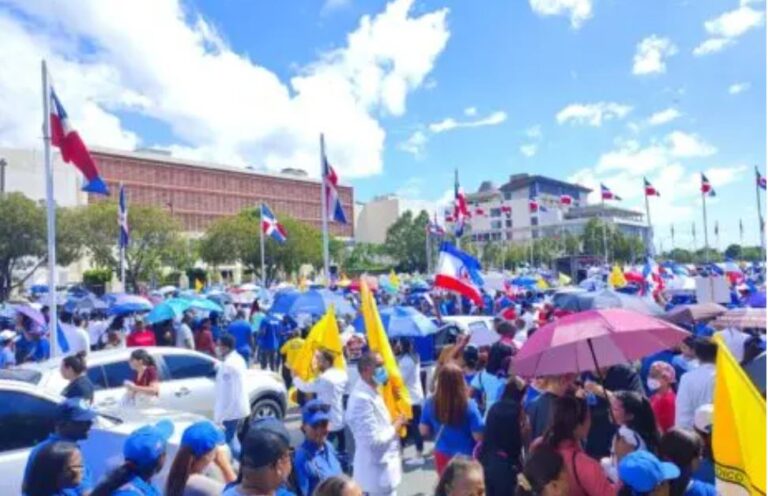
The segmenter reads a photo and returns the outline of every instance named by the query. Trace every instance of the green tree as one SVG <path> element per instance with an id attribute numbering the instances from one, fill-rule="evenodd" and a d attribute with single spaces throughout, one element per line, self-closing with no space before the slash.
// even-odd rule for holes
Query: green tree
<path id="1" fill-rule="evenodd" d="M 135 290 L 139 281 L 147 281 L 153 276 L 160 276 L 163 269 L 167 267 L 173 270 L 184 268 L 175 265 L 179 263 L 188 264 L 192 256 L 185 252 L 188 243 L 182 237 L 180 224 L 163 209 L 153 206 L 136 204 L 129 207 L 128 220 L 131 231 L 130 243 L 125 254 L 126 284 Z M 117 221 L 117 203 L 109 201 L 101 201 L 82 208 L 79 213 L 79 224 L 82 243 L 97 266 L 110 269 L 115 273 L 119 273 L 120 256 L 117 243 L 119 232 Z"/>
<path id="2" fill-rule="evenodd" d="M 744 247 L 741 253 L 741 257 L 743 260 L 751 262 L 764 261 L 761 247 L 757 246 L 752 247 Z"/>
<path id="3" fill-rule="evenodd" d="M 731 258 L 735 260 L 738 260 L 742 258 L 742 247 L 738 244 L 730 244 L 726 249 L 724 253 L 725 257 Z"/>
<path id="4" fill-rule="evenodd" d="M 429 220 L 429 214 L 423 209 L 415 218 L 411 211 L 404 212 L 389 228 L 386 235 L 385 246 L 388 255 L 392 257 L 396 264 L 396 270 L 403 272 L 426 272 L 426 226 Z"/>
<path id="5" fill-rule="evenodd" d="M 513 244 L 507 246 L 503 253 L 504 265 L 507 268 L 516 268 L 529 261 L 530 251 L 528 246 L 520 244 Z"/>
<path id="6" fill-rule="evenodd" d="M 587 255 L 593 255 L 598 256 L 603 255 L 604 251 L 603 242 L 603 229 L 604 223 L 599 219 L 593 218 L 586 223 L 581 237 L 581 243 L 583 247 L 583 253 Z M 610 237 L 609 229 L 606 229 L 606 237 Z"/>
<path id="7" fill-rule="evenodd" d="M 707 248 L 700 248 L 694 253 L 693 258 L 693 263 L 697 263 L 699 264 L 707 262 L 719 262 L 723 261 L 722 253 L 713 248 L 705 249 Z"/>
<path id="8" fill-rule="evenodd" d="M 488 241 L 482 246 L 481 261 L 485 268 L 495 268 L 500 269 L 503 264 L 503 248 L 499 243 L 492 241 Z"/>
<path id="9" fill-rule="evenodd" d="M 381 262 L 387 253 L 383 245 L 367 243 L 356 243 L 345 255 L 341 262 L 343 270 L 352 274 L 362 273 L 368 271 L 382 271 L 387 267 Z"/>
<path id="10" fill-rule="evenodd" d="M 665 254 L 665 258 L 668 258 L 676 262 L 681 263 L 693 263 L 693 254 L 688 250 L 681 248 L 674 248 Z"/>
<path id="11" fill-rule="evenodd" d="M 629 236 L 625 235 L 619 231 L 614 230 L 610 239 L 609 247 L 613 260 L 622 263 L 632 263 L 644 258 L 646 253 L 646 248 L 642 238 L 635 236 Z"/>

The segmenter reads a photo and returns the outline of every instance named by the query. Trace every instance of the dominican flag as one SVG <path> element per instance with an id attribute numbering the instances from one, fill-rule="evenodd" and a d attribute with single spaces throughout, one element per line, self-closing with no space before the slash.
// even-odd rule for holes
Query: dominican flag
<path id="1" fill-rule="evenodd" d="M 326 211 L 329 221 L 346 224 L 347 222 L 338 191 L 338 177 L 335 171 L 328 161 L 323 150 L 323 177 L 322 177 L 324 192 L 324 196 L 326 204 Z"/>
<path id="2" fill-rule="evenodd" d="M 442 226 L 438 225 L 437 216 L 435 212 L 433 221 L 428 221 L 427 226 L 427 233 L 436 236 L 445 236 L 445 231 Z"/>
<path id="3" fill-rule="evenodd" d="M 109 190 L 88 150 L 78 133 L 72 126 L 67 114 L 51 85 L 50 90 L 50 118 L 51 140 L 52 145 L 58 147 L 65 163 L 71 163 L 80 170 L 87 181 L 82 190 L 91 193 L 109 196 Z"/>
<path id="4" fill-rule="evenodd" d="M 483 284 L 483 280 L 480 274 L 481 268 L 479 261 L 472 256 L 460 250 L 449 242 L 442 242 L 435 279 L 435 287 L 439 287 L 447 290 L 456 292 L 466 297 L 482 308 L 483 302 L 480 290 Z"/>
<path id="5" fill-rule="evenodd" d="M 701 172 L 701 183 L 700 190 L 702 194 L 705 194 L 711 197 L 715 197 L 715 192 L 710 182 L 706 176 Z"/>
<path id="6" fill-rule="evenodd" d="M 761 189 L 766 190 L 766 177 L 761 174 L 756 165 L 755 169 L 756 179 L 756 183 Z"/>
<path id="7" fill-rule="evenodd" d="M 119 239 L 119 248 L 126 249 L 130 241 L 130 231 L 128 221 L 128 207 L 125 189 L 121 183 L 119 191 L 118 214 L 118 224 L 120 232 Z"/>
<path id="8" fill-rule="evenodd" d="M 461 237 L 463 234 L 465 224 L 471 215 L 469 211 L 465 195 L 459 183 L 458 176 L 458 171 L 455 171 L 454 205 L 453 216 L 455 224 L 454 229 L 456 237 Z"/>
<path id="9" fill-rule="evenodd" d="M 474 210 L 474 214 L 478 216 L 483 216 L 485 215 L 485 211 L 484 209 L 480 207 L 476 207 Z"/>
<path id="10" fill-rule="evenodd" d="M 511 217 L 512 211 L 512 207 L 508 205 L 503 205 L 500 207 L 500 211 L 505 214 L 508 218 Z"/>
<path id="11" fill-rule="evenodd" d="M 534 197 L 529 199 L 529 209 L 531 213 L 542 212 L 547 212 L 547 208 L 539 203 L 538 199 Z"/>
<path id="12" fill-rule="evenodd" d="M 645 178 L 643 178 L 644 182 L 645 195 L 648 196 L 660 196 L 660 194 L 658 190 Z"/>
<path id="13" fill-rule="evenodd" d="M 278 221 L 276 217 L 266 204 L 262 203 L 261 206 L 261 223 L 262 233 L 271 237 L 280 244 L 286 243 L 287 238 L 287 233 L 284 227 Z"/>
<path id="14" fill-rule="evenodd" d="M 619 201 L 622 199 L 617 195 L 616 195 L 607 187 L 603 184 L 601 183 L 600 187 L 601 189 L 601 198 L 604 200 L 615 200 Z"/>
<path id="15" fill-rule="evenodd" d="M 573 199 L 570 195 L 564 194 L 563 193 L 560 197 L 560 204 L 568 206 L 572 205 L 573 201 Z"/>

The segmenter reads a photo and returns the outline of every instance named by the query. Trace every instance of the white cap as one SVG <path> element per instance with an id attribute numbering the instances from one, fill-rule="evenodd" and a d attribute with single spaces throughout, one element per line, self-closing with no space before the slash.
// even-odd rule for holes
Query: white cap
<path id="1" fill-rule="evenodd" d="M 17 336 L 16 332 L 12 330 L 8 329 L 6 329 L 0 332 L 0 342 L 3 342 L 15 340 Z"/>
<path id="2" fill-rule="evenodd" d="M 710 433 L 712 429 L 714 405 L 712 404 L 705 404 L 696 409 L 694 416 L 694 427 L 701 432 Z"/>

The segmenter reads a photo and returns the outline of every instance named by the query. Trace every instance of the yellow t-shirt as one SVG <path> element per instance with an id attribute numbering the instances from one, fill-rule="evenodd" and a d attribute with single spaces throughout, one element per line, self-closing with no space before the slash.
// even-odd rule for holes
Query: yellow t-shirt
<path id="1" fill-rule="evenodd" d="M 293 363 L 295 359 L 297 354 L 302 348 L 304 344 L 305 340 L 299 337 L 296 337 L 286 341 L 280 349 L 280 353 L 285 356 L 286 366 L 287 364 L 288 368 L 293 368 Z"/>

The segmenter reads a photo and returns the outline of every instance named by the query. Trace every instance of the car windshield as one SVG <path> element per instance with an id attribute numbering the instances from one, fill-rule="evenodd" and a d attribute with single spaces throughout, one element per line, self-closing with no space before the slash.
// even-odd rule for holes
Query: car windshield
<path id="1" fill-rule="evenodd" d="M 36 385 L 39 383 L 42 377 L 42 373 L 36 370 L 24 369 L 16 368 L 18 369 L 4 369 L 0 370 L 0 379 L 18 381 Z"/>

